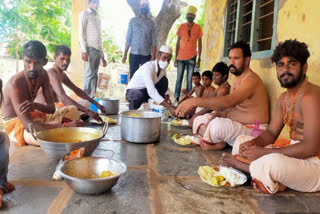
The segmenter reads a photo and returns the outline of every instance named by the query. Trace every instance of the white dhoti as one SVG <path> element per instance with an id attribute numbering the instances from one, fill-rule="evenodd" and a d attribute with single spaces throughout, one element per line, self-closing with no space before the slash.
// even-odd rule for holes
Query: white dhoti
<path id="1" fill-rule="evenodd" d="M 235 141 L 238 136 L 243 135 L 250 135 L 252 130 L 253 125 L 245 125 L 227 118 L 221 118 L 217 117 L 214 119 L 209 123 L 205 133 L 203 136 L 203 140 L 204 140 L 210 143 L 218 143 L 225 142 L 231 146 L 233 146 Z M 259 128 L 263 130 L 267 129 L 267 124 L 262 124 Z"/>
<path id="2" fill-rule="evenodd" d="M 320 160 L 318 156 L 313 157 L 306 159 L 300 159 L 289 157 L 285 155 L 277 153 L 273 153 L 261 157 L 251 163 L 249 168 L 252 178 L 256 179 L 262 183 L 268 192 L 272 194 L 276 193 L 279 189 L 279 184 L 282 184 L 294 190 L 302 192 L 315 192 L 320 191 Z M 233 148 L 232 154 L 238 154 L 239 149 L 239 145 L 254 138 L 250 136 L 239 136 L 237 139 Z M 295 141 L 291 140 L 290 145 L 297 143 L 300 141 Z"/>
<path id="3" fill-rule="evenodd" d="M 198 116 L 194 119 L 192 127 L 193 131 L 194 136 L 195 135 L 199 133 L 198 132 L 201 126 L 203 126 L 207 127 L 209 122 L 210 122 L 212 117 L 213 117 L 213 113 L 206 113 L 206 114 Z M 197 110 L 199 108 L 198 106 Z"/>

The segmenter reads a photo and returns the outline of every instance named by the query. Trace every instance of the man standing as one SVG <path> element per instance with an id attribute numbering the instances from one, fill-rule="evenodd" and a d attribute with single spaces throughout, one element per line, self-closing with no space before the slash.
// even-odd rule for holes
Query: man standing
<path id="1" fill-rule="evenodd" d="M 199 127 L 198 135 L 199 134 L 204 137 L 200 141 L 202 148 L 206 150 L 216 150 L 224 148 L 227 143 L 232 146 L 239 135 L 245 134 L 250 135 L 251 131 L 250 126 L 254 125 L 257 120 L 265 126 L 269 121 L 269 101 L 266 89 L 263 82 L 257 74 L 251 70 L 249 66 L 251 57 L 251 51 L 249 45 L 243 41 L 239 41 L 230 47 L 229 58 L 229 71 L 236 76 L 236 78 L 231 88 L 230 94 L 225 96 L 193 98 L 188 99 L 180 104 L 176 110 L 177 116 L 182 116 L 191 109 L 198 106 L 208 109 L 215 110 L 214 119 L 206 126 L 204 125 Z"/>
<path id="2" fill-rule="evenodd" d="M 84 92 L 91 97 L 94 97 L 94 94 L 96 91 L 98 76 L 98 72 L 100 61 L 102 58 L 103 66 L 106 67 L 107 63 L 104 57 L 102 44 L 101 31 L 101 22 L 99 17 L 97 13 L 97 10 L 99 6 L 99 0 L 89 0 L 89 8 L 81 13 L 79 17 L 79 34 L 80 46 L 82 54 L 82 60 L 87 62 L 83 83 Z"/>
<path id="3" fill-rule="evenodd" d="M 126 97 L 129 102 L 129 109 L 132 110 L 138 109 L 142 103 L 147 102 L 150 97 L 156 102 L 166 108 L 174 115 L 175 109 L 171 104 L 168 92 L 168 80 L 166 76 L 166 69 L 170 62 L 172 55 L 172 50 L 170 47 L 163 45 L 160 49 L 158 54 L 158 58 L 154 61 L 150 61 L 146 63 L 138 69 L 136 73 L 130 81 L 128 85 L 126 93 Z"/>
<path id="4" fill-rule="evenodd" d="M 283 190 L 287 187 L 297 191 L 306 192 L 313 192 L 320 191 L 320 101 L 320 87 L 309 82 L 306 76 L 308 67 L 307 60 L 310 55 L 306 44 L 295 40 L 287 40 L 277 46 L 271 59 L 276 64 L 277 76 L 282 87 L 287 88 L 287 91 L 281 94 L 278 100 L 274 114 L 268 129 L 255 139 L 249 136 L 238 136 L 232 152 L 236 157 L 230 154 L 223 153 L 222 160 L 229 165 L 251 174 L 253 186 L 257 191 L 272 194 Z M 290 140 L 277 140 L 278 136 L 286 124 L 290 129 Z M 247 164 L 242 161 L 246 160 Z M 238 161 L 239 158 L 242 162 Z"/>
<path id="5" fill-rule="evenodd" d="M 176 54 L 175 65 L 177 68 L 177 77 L 175 91 L 175 101 L 178 102 L 180 96 L 181 86 L 183 79 L 185 68 L 187 71 L 187 90 L 189 93 L 192 89 L 192 74 L 196 65 L 198 69 L 200 66 L 202 47 L 202 40 L 201 38 L 203 34 L 201 26 L 193 22 L 196 16 L 197 8 L 193 6 L 188 6 L 186 18 L 188 22 L 181 24 L 179 28 L 177 33 Z M 198 60 L 196 62 L 197 54 L 198 53 Z M 198 52 L 197 51 L 197 43 L 198 45 Z"/>
<path id="6" fill-rule="evenodd" d="M 85 112 L 85 114 L 100 122 L 103 122 L 98 113 L 92 111 L 86 107 L 75 101 L 70 97 L 66 93 L 64 89 L 62 83 L 70 89 L 78 96 L 89 103 L 90 102 L 97 106 L 101 111 L 102 113 L 106 113 L 105 108 L 90 97 L 82 90 L 75 85 L 69 78 L 64 71 L 66 71 L 70 63 L 71 51 L 69 47 L 64 45 L 60 45 L 55 48 L 55 55 L 54 57 L 55 63 L 52 68 L 48 69 L 47 71 L 50 81 L 50 83 L 53 89 L 54 100 L 60 100 L 64 106 L 68 106 L 72 105 L 77 107 L 79 111 Z M 45 102 L 43 95 L 42 90 L 39 90 L 37 97 L 37 99 L 43 103 Z"/>
<path id="7" fill-rule="evenodd" d="M 142 0 L 140 6 L 141 11 L 139 16 L 132 18 L 129 23 L 127 35 L 126 40 L 125 50 L 122 61 L 124 64 L 126 61 L 129 48 L 131 47 L 129 58 L 130 72 L 130 78 L 133 78 L 134 73 L 138 70 L 139 66 L 140 66 L 147 62 L 151 60 L 155 60 L 156 56 L 156 30 L 154 21 L 148 16 L 150 9 L 148 0 Z"/>
<path id="8" fill-rule="evenodd" d="M 44 130 L 68 126 L 80 126 L 84 125 L 81 121 L 77 122 L 79 119 L 79 114 L 75 106 L 64 107 L 58 110 L 55 109 L 52 92 L 48 75 L 46 71 L 42 67 L 47 63 L 46 54 L 47 54 L 45 46 L 39 41 L 32 40 L 26 43 L 23 47 L 23 52 L 24 70 L 11 77 L 4 89 L 4 100 L 2 109 L 2 118 L 5 130 L 11 140 L 17 142 L 17 145 L 22 146 L 26 144 L 38 144 L 30 135 L 29 124 L 33 124 L 33 128 L 38 132 Z M 45 103 L 39 103 L 34 101 L 40 88 L 42 88 L 45 99 Z"/>

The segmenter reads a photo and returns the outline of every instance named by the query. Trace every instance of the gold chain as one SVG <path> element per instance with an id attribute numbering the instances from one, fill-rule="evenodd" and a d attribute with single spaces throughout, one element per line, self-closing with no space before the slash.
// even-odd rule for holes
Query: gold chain
<path id="1" fill-rule="evenodd" d="M 283 112 L 284 126 L 286 123 L 289 127 L 291 123 L 292 122 L 294 117 L 294 113 L 295 109 L 294 109 L 297 96 L 304 93 L 306 86 L 308 83 L 308 78 L 306 77 L 304 81 L 299 88 L 293 100 L 292 106 L 289 109 L 289 115 L 287 110 L 288 96 L 288 92 L 287 90 L 286 96 L 284 100 L 283 107 Z"/>

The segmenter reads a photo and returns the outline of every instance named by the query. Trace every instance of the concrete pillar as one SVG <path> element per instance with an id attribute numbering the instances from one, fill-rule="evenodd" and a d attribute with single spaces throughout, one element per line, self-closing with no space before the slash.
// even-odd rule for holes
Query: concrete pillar
<path id="1" fill-rule="evenodd" d="M 71 61 L 71 68 L 70 77 L 73 82 L 79 87 L 82 88 L 82 84 L 83 76 L 85 65 L 84 61 L 81 58 L 80 48 L 79 41 L 79 14 L 84 10 L 88 8 L 88 0 L 72 0 L 72 23 L 71 44 L 71 48 L 72 52 Z"/>

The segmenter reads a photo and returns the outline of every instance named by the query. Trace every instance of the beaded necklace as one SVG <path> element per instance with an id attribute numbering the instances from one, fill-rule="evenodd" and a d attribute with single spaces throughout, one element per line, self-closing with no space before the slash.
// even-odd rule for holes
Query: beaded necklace
<path id="1" fill-rule="evenodd" d="M 304 93 L 306 86 L 308 83 L 308 78 L 306 77 L 304 81 L 299 88 L 293 100 L 292 106 L 290 106 L 289 110 L 288 109 L 287 111 L 288 97 L 288 90 L 287 92 L 284 100 L 283 107 L 283 112 L 284 126 L 286 123 L 289 127 L 291 123 L 292 123 L 294 118 L 293 117 L 295 109 L 294 109 L 297 96 Z M 289 111 L 289 115 L 288 112 L 288 110 Z"/>

